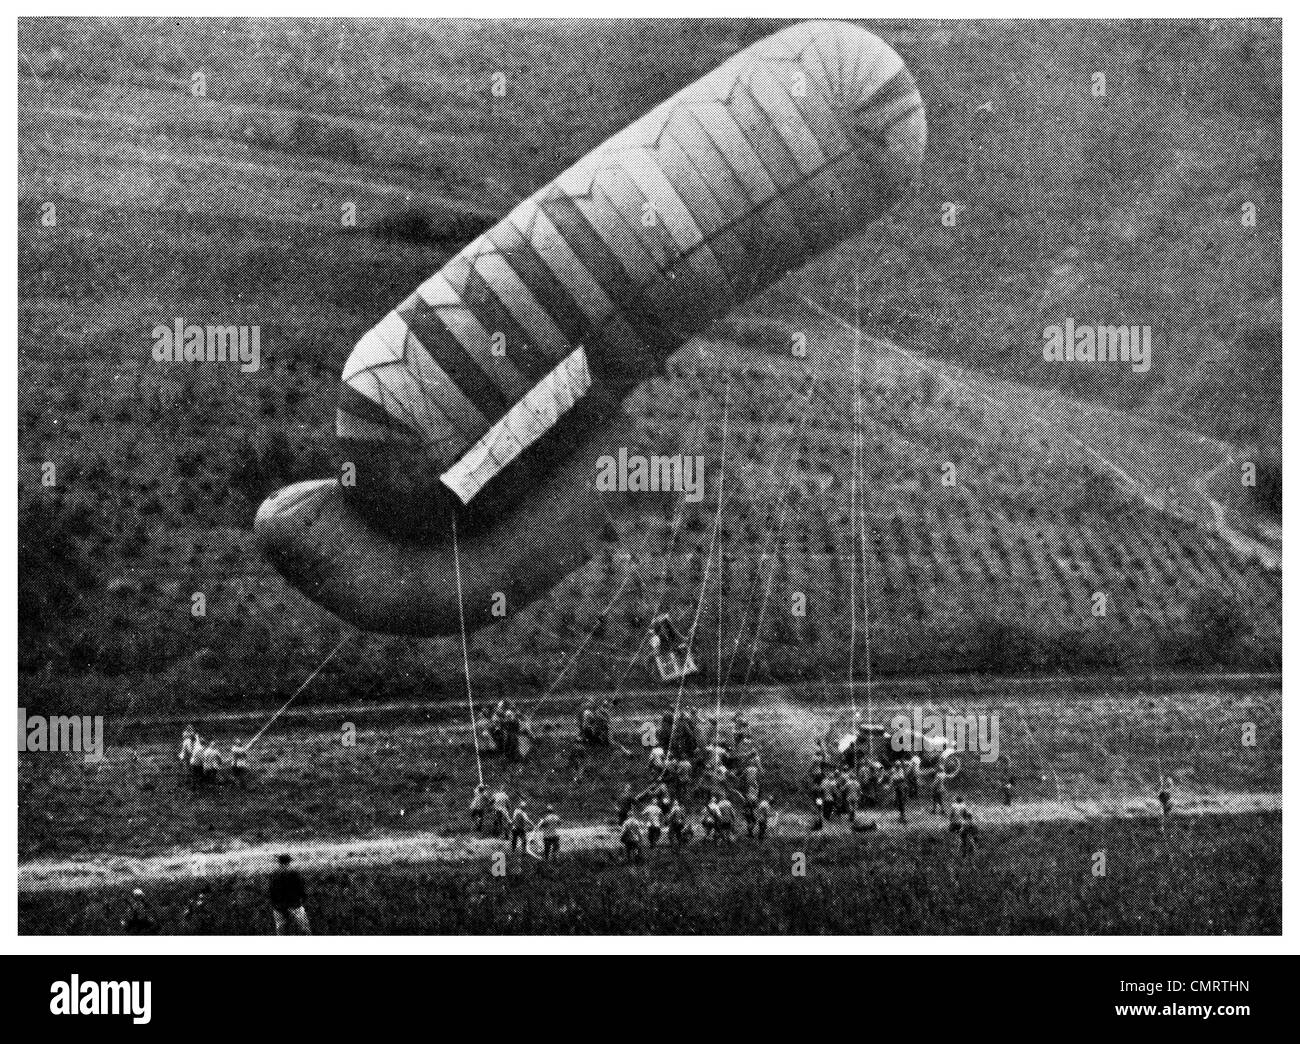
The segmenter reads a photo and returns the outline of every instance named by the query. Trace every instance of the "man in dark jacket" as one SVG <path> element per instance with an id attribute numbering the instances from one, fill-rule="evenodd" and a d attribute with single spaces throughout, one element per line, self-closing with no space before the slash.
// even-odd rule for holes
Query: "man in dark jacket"
<path id="1" fill-rule="evenodd" d="M 296 870 L 290 869 L 291 857 L 285 853 L 278 857 L 279 867 L 271 873 L 268 886 L 268 897 L 272 908 L 277 935 L 294 934 L 311 935 L 311 929 L 305 910 L 305 885 L 301 876 Z"/>

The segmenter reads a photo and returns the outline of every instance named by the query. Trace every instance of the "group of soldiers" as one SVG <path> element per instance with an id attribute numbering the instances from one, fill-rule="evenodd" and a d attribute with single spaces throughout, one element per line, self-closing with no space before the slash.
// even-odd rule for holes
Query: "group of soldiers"
<path id="1" fill-rule="evenodd" d="M 529 814 L 527 801 L 521 798 L 512 803 L 509 792 L 500 787 L 494 792 L 483 782 L 476 786 L 470 805 L 470 816 L 476 831 L 482 833 L 488 830 L 492 836 L 504 839 L 509 838 L 512 852 L 528 851 L 529 835 L 535 832 L 540 834 L 542 841 L 542 860 L 549 862 L 558 854 L 560 837 L 560 819 L 553 805 L 547 805 L 542 816 L 535 822 Z"/>
<path id="2" fill-rule="evenodd" d="M 578 733 L 580 741 L 588 746 L 599 747 L 611 746 L 612 701 L 610 697 L 598 695 L 588 697 L 584 702 L 578 714 Z"/>
<path id="3" fill-rule="evenodd" d="M 210 738 L 207 742 L 196 732 L 192 725 L 187 725 L 183 733 L 178 759 L 181 772 L 196 786 L 216 785 L 220 780 L 222 769 L 229 766 L 234 783 L 242 787 L 247 785 L 249 760 L 248 747 L 237 738 L 231 745 L 228 759 L 223 758 L 215 740 Z"/>
<path id="4" fill-rule="evenodd" d="M 498 702 L 489 719 L 487 728 L 488 736 L 495 750 L 510 760 L 518 760 L 526 754 L 526 746 L 531 740 L 531 730 L 527 722 L 522 719 L 513 701 L 509 699 L 503 699 Z"/>

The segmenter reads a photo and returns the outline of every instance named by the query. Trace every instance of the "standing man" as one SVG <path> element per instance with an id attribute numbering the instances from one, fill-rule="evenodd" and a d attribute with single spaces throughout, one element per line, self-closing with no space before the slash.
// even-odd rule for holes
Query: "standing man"
<path id="1" fill-rule="evenodd" d="M 543 841 L 543 860 L 547 862 L 551 861 L 552 857 L 558 854 L 560 841 L 559 832 L 559 818 L 555 811 L 554 806 L 548 805 L 539 825 Z"/>
<path id="2" fill-rule="evenodd" d="M 1162 810 L 1162 816 L 1168 817 L 1172 810 L 1172 798 L 1173 782 L 1172 777 L 1166 777 L 1164 780 L 1158 795 Z"/>
<path id="3" fill-rule="evenodd" d="M 481 783 L 476 786 L 470 805 L 470 813 L 476 832 L 482 833 L 486 815 L 490 806 L 489 788 Z"/>
<path id="4" fill-rule="evenodd" d="M 301 876 L 296 870 L 290 869 L 291 857 L 286 853 L 278 857 L 279 867 L 270 875 L 268 894 L 274 918 L 277 935 L 296 934 L 310 935 L 311 931 L 305 908 L 305 885 Z"/>
<path id="5" fill-rule="evenodd" d="M 758 841 L 762 842 L 765 838 L 772 815 L 772 809 L 768 798 L 764 796 L 759 801 L 754 810 L 754 827 Z"/>
<path id="6" fill-rule="evenodd" d="M 507 838 L 510 816 L 510 801 L 508 793 L 503 789 L 499 788 L 493 795 L 493 810 L 494 814 L 493 831 L 493 837 Z"/>
<path id="7" fill-rule="evenodd" d="M 635 798 L 631 782 L 625 784 L 619 796 L 616 811 L 616 819 L 621 824 L 628 819 L 631 814 L 635 800 Z"/>
<path id="8" fill-rule="evenodd" d="M 510 847 L 512 853 L 516 851 L 517 846 L 526 850 L 528 833 L 534 826 L 526 812 L 527 803 L 521 800 L 512 814 L 510 836 Z"/>
<path id="9" fill-rule="evenodd" d="M 953 833 L 957 833 L 961 830 L 961 826 L 964 816 L 968 811 L 963 796 L 959 794 L 953 803 L 949 815 L 949 831 Z"/>
<path id="10" fill-rule="evenodd" d="M 906 809 L 908 793 L 908 779 L 901 762 L 894 762 L 891 774 L 891 781 L 899 824 L 906 824 Z"/>
<path id="11" fill-rule="evenodd" d="M 919 780 L 922 762 L 919 753 L 913 753 L 907 764 L 906 773 L 908 792 L 909 798 L 917 798 L 919 794 Z"/>
<path id="12" fill-rule="evenodd" d="M 642 814 L 645 822 L 648 847 L 654 849 L 662 833 L 662 807 L 652 798 L 645 808 Z"/>
<path id="13" fill-rule="evenodd" d="M 733 804 L 724 793 L 716 803 L 717 833 L 720 838 L 724 838 L 729 843 L 734 842 L 736 822 L 736 812 Z"/>
<path id="14" fill-rule="evenodd" d="M 215 739 L 209 741 L 202 757 L 202 772 L 205 784 L 214 785 L 218 782 L 219 771 L 222 763 L 222 759 L 215 740 Z"/>
<path id="15" fill-rule="evenodd" d="M 193 753 L 193 749 L 196 736 L 195 731 L 192 725 L 187 725 L 184 730 L 179 755 L 179 763 L 182 774 L 188 773 L 190 760 Z"/>
<path id="16" fill-rule="evenodd" d="M 246 788 L 247 784 L 248 754 L 248 748 L 237 738 L 232 745 L 230 753 L 232 775 L 236 783 L 242 788 Z"/>
<path id="17" fill-rule="evenodd" d="M 201 785 L 204 780 L 204 745 L 200 735 L 195 732 L 188 765 L 190 776 L 193 783 Z"/>
<path id="18" fill-rule="evenodd" d="M 978 831 L 971 812 L 969 808 L 963 808 L 959 834 L 961 845 L 961 852 L 963 856 L 974 855 L 978 848 Z"/>
<path id="19" fill-rule="evenodd" d="M 621 827 L 620 838 L 624 848 L 625 861 L 629 863 L 642 862 L 642 841 L 643 837 L 641 821 L 634 815 L 629 813 Z"/>
<path id="20" fill-rule="evenodd" d="M 687 819 L 685 810 L 679 801 L 674 799 L 669 810 L 667 819 L 670 841 L 674 848 L 679 848 L 685 843 L 685 831 Z"/>
<path id="21" fill-rule="evenodd" d="M 931 813 L 942 815 L 946 804 L 946 782 L 949 776 L 941 765 L 936 771 L 931 788 Z"/>

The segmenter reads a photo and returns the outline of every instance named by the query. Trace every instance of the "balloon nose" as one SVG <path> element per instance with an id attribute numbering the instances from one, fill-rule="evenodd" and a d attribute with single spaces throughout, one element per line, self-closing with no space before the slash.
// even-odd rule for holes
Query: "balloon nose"
<path id="1" fill-rule="evenodd" d="M 254 534 L 260 552 L 287 581 L 317 601 L 328 572 L 323 542 L 311 539 L 311 529 L 320 515 L 322 503 L 337 493 L 338 485 L 334 479 L 302 482 L 279 490 L 261 504 L 254 519 Z"/>

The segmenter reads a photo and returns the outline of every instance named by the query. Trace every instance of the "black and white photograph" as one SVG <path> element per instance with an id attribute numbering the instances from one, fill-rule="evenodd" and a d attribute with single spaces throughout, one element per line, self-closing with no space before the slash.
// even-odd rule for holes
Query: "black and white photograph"
<path id="1" fill-rule="evenodd" d="M 490 17 L 473 7 L 380 16 L 17 17 L 17 579 L 16 930 L 74 953 L 87 936 L 870 937 L 863 950 L 964 948 L 954 937 L 1199 937 L 1280 937 L 1283 931 L 1282 534 L 1283 21 L 1257 17 L 1104 19 L 854 18 Z M 75 982 L 50 1011 L 78 1014 Z"/>

